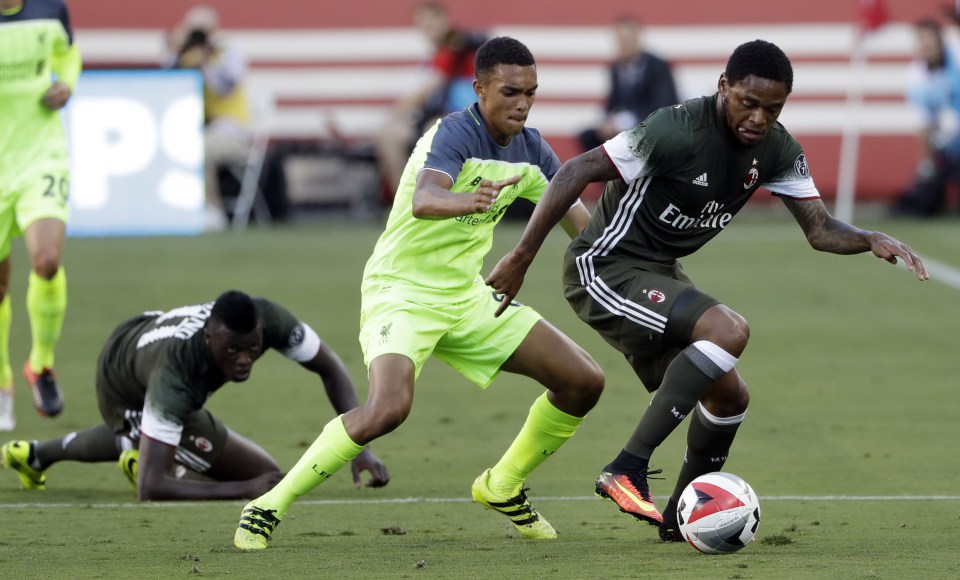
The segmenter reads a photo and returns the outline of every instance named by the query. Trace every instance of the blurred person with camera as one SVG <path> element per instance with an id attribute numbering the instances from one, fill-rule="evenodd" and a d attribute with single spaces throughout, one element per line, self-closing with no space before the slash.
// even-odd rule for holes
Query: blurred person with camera
<path id="1" fill-rule="evenodd" d="M 960 45 L 955 38 L 949 40 L 938 20 L 924 19 L 915 24 L 917 56 L 909 68 L 906 96 L 909 103 L 916 111 L 922 123 L 918 136 L 919 156 L 913 183 L 893 204 L 892 213 L 897 216 L 932 217 L 940 214 L 945 210 L 946 192 L 949 183 L 960 181 Z M 950 11 L 950 20 L 956 26 L 958 16 Z"/>
<path id="2" fill-rule="evenodd" d="M 22 371 L 33 392 L 34 405 L 39 414 L 46 417 L 55 417 L 63 410 L 63 399 L 53 371 L 55 348 L 59 340 L 67 306 L 67 280 L 61 263 L 69 211 L 70 167 L 67 140 L 59 112 L 72 96 L 82 68 L 80 53 L 75 45 L 68 10 L 63 0 L 0 0 L 0 431 L 10 431 L 15 427 L 13 378 L 8 349 L 12 315 L 9 295 L 12 239 L 23 235 L 31 264 L 26 300 L 32 338 L 30 353 Z"/>
<path id="3" fill-rule="evenodd" d="M 198 5 L 189 10 L 182 21 L 171 30 L 167 38 L 167 52 L 162 60 L 165 68 L 196 69 L 202 73 L 204 84 L 204 139 L 206 206 L 206 229 L 214 232 L 226 228 L 226 215 L 222 200 L 219 173 L 222 167 L 246 162 L 251 144 L 250 121 L 251 111 L 244 81 L 247 71 L 246 55 L 234 47 L 223 44 L 218 37 L 219 15 L 213 8 L 205 5 Z"/>

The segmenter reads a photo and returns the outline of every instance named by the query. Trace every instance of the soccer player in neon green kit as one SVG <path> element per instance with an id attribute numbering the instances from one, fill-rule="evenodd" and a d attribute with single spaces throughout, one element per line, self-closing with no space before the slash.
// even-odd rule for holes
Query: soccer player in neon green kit
<path id="1" fill-rule="evenodd" d="M 66 309 L 66 278 L 61 262 L 68 213 L 69 163 L 66 139 L 59 113 L 72 94 L 81 70 L 81 58 L 74 44 L 67 8 L 62 0 L 0 0 L 0 112 L 0 216 L 0 380 L 0 430 L 12 430 L 14 426 L 12 389 L 13 379 L 8 347 L 11 322 L 11 307 L 8 293 L 11 264 L 10 257 L 12 238 L 23 234 L 31 264 L 26 300 L 32 335 L 32 348 L 22 371 L 32 389 L 36 409 L 42 416 L 53 417 L 62 411 L 63 401 L 53 373 L 54 351 L 59 338 Z"/>
<path id="2" fill-rule="evenodd" d="M 279 484 L 244 507 L 233 544 L 244 550 L 262 549 L 294 500 L 321 484 L 373 440 L 399 427 L 411 411 L 415 381 L 425 361 L 432 353 L 482 388 L 490 384 L 501 370 L 525 375 L 541 383 L 549 391 L 534 402 L 520 433 L 498 463 L 478 476 L 472 486 L 473 501 L 505 515 L 523 537 L 538 539 L 556 538 L 555 529 L 531 506 L 522 487 L 526 477 L 569 438 L 598 399 L 604 386 L 603 372 L 587 353 L 528 307 L 512 302 L 500 318 L 493 317 L 503 298 L 487 289 L 480 275 L 483 258 L 491 247 L 493 230 L 510 203 L 519 196 L 537 202 L 560 163 L 538 131 L 524 127 L 538 87 L 534 57 L 523 44 L 509 37 L 491 38 L 477 50 L 474 88 L 479 102 L 438 122 L 422 136 L 407 163 L 385 231 L 367 264 L 363 280 L 360 339 L 369 372 L 369 393 L 364 405 L 335 418 Z M 590 215 L 578 200 L 566 212 L 564 227 L 571 236 L 583 229 Z"/>

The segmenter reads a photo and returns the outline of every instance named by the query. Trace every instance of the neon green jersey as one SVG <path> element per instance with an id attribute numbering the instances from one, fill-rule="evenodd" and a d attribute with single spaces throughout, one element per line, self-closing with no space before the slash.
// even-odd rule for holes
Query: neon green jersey
<path id="1" fill-rule="evenodd" d="M 58 112 L 49 110 L 40 101 L 54 80 L 54 75 L 73 89 L 80 71 L 80 57 L 72 42 L 72 35 L 65 5 L 59 0 L 30 0 L 15 12 L 0 12 L 0 124 L 0 179 L 5 181 L 19 174 L 24 167 L 39 162 L 67 163 L 67 147 L 62 123 Z"/>
<path id="2" fill-rule="evenodd" d="M 538 202 L 548 183 L 560 166 L 559 160 L 537 130 L 526 128 L 505 147 L 497 145 L 490 137 L 480 115 L 478 107 L 475 103 L 466 110 L 448 115 L 425 133 L 418 142 L 407 164 L 385 229 L 367 263 L 364 275 L 364 287 L 391 285 L 442 301 L 461 299 L 459 293 L 476 283 L 486 255 L 491 248 L 494 228 L 512 202 L 519 197 Z M 481 179 L 496 181 L 518 175 L 522 178 L 516 185 L 503 188 L 494 207 L 487 212 L 447 219 L 417 219 L 412 214 L 412 202 L 417 176 L 423 170 L 443 172 L 453 180 L 452 192 L 473 192 Z"/>

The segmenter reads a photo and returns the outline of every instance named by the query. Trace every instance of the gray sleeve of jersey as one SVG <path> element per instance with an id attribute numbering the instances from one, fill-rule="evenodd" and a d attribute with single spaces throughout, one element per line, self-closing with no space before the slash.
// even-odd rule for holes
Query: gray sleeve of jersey
<path id="1" fill-rule="evenodd" d="M 431 145 L 422 169 L 428 169 L 438 171 L 448 175 L 455 183 L 460 173 L 464 163 L 471 155 L 472 136 L 456 123 L 445 119 L 440 124 L 433 136 Z"/>
<path id="2" fill-rule="evenodd" d="M 779 168 L 770 178 L 763 181 L 760 185 L 775 194 L 796 199 L 805 199 L 820 198 L 819 193 L 810 174 L 806 159 L 800 144 L 792 138 L 785 148 L 779 164 Z"/>
<path id="3" fill-rule="evenodd" d="M 305 362 L 314 358 L 319 351 L 321 342 L 316 332 L 310 327 L 296 318 L 290 311 L 278 304 L 264 298 L 254 298 L 264 325 L 264 338 L 266 347 L 278 350 L 286 357 L 299 362 Z"/>

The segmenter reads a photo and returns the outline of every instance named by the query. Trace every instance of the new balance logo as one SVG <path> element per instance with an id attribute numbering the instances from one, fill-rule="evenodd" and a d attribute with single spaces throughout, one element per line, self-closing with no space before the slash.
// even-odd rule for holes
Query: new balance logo
<path id="1" fill-rule="evenodd" d="M 699 176 L 692 181 L 693 184 L 705 187 L 708 187 L 708 182 L 707 173 L 705 172 Z"/>

